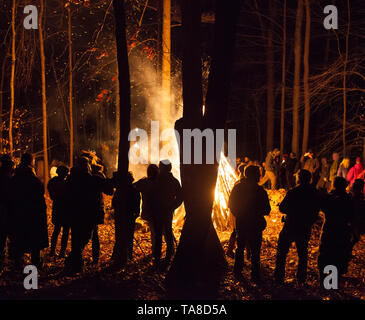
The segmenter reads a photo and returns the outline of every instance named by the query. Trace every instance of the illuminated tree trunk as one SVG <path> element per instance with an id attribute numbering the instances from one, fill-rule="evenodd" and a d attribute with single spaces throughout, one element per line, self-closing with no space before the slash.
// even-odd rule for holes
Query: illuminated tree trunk
<path id="1" fill-rule="evenodd" d="M 3 103 L 4 95 L 3 93 L 4 89 L 5 75 L 5 71 L 7 59 L 7 55 L 5 55 L 3 60 L 2 67 L 1 71 L 2 71 L 1 77 L 0 90 L 0 134 L 0 153 L 3 153 L 3 132 L 4 126 L 2 114 L 3 114 Z"/>
<path id="2" fill-rule="evenodd" d="M 116 84 L 116 99 L 115 103 L 116 107 L 115 111 L 116 113 L 116 137 L 120 136 L 119 135 L 120 129 L 120 95 L 119 82 L 117 79 Z M 118 69 L 117 72 L 117 77 L 119 77 L 118 73 Z"/>
<path id="3" fill-rule="evenodd" d="M 275 97 L 274 94 L 274 59 L 273 36 L 273 25 L 270 21 L 268 28 L 267 37 L 267 55 L 266 59 L 267 69 L 267 124 L 266 147 L 267 152 L 273 149 L 274 139 L 274 121 L 275 123 L 274 114 Z M 274 7 L 273 0 L 270 0 L 269 4 L 269 8 L 270 16 L 273 17 L 274 15 Z"/>
<path id="4" fill-rule="evenodd" d="M 215 164 L 185 164 L 181 163 L 180 170 L 186 214 L 178 248 L 166 279 L 169 297 L 185 298 L 200 297 L 212 297 L 215 293 L 226 266 L 225 256 L 211 219 L 212 207 L 214 196 L 214 188 L 216 183 L 218 164 L 216 160 Z M 215 42 L 212 56 L 206 100 L 206 113 L 202 115 L 202 95 L 200 43 L 200 23 L 201 17 L 200 2 L 196 0 L 183 0 L 182 5 L 183 55 L 182 63 L 183 77 L 183 117 L 176 122 L 175 127 L 181 134 L 183 129 L 204 128 L 216 129 L 225 127 L 228 105 L 229 79 L 229 71 L 232 66 L 235 28 L 239 12 L 239 1 L 233 0 L 216 2 Z M 182 159 L 184 150 L 180 144 L 180 159 Z"/>
<path id="5" fill-rule="evenodd" d="M 120 110 L 120 121 L 118 163 L 118 173 L 120 177 L 115 196 L 118 202 L 115 208 L 115 242 L 112 259 L 115 267 L 120 267 L 124 266 L 127 260 L 128 248 L 127 244 L 126 219 L 126 177 L 128 172 L 129 162 L 128 156 L 130 144 L 129 146 L 128 136 L 130 129 L 130 115 L 131 111 L 130 92 L 130 79 L 126 36 L 125 13 L 124 4 L 123 0 L 113 0 L 114 13 L 115 19 L 115 32 L 117 51 L 118 71 Z"/>
<path id="6" fill-rule="evenodd" d="M 68 43 L 69 63 L 69 116 L 70 122 L 69 120 L 70 128 L 70 156 L 69 154 L 70 160 L 70 167 L 73 167 L 74 149 L 74 135 L 73 112 L 73 70 L 72 47 L 72 18 L 70 4 L 67 8 L 68 16 Z"/>
<path id="7" fill-rule="evenodd" d="M 163 0 L 163 9 L 162 42 L 162 78 L 163 108 L 165 117 L 162 121 L 162 129 L 166 128 L 167 125 L 171 123 L 171 113 L 170 109 L 171 97 L 171 0 Z"/>
<path id="8" fill-rule="evenodd" d="M 41 83 L 42 91 L 41 89 L 42 95 L 42 107 L 43 129 L 43 145 L 44 167 L 44 182 L 46 186 L 48 183 L 48 173 L 49 175 L 48 166 L 48 152 L 47 129 L 47 113 L 46 90 L 46 81 L 45 58 L 44 48 L 43 27 L 44 5 L 44 0 L 41 0 L 40 3 L 39 25 L 38 27 L 39 33 L 40 54 L 41 60 Z"/>
<path id="9" fill-rule="evenodd" d="M 343 126 L 342 130 L 343 150 L 343 156 L 345 157 L 347 152 L 346 143 L 346 133 L 347 111 L 347 68 L 349 52 L 349 41 L 350 27 L 351 19 L 350 4 L 349 0 L 347 0 L 348 20 L 346 36 L 346 41 L 345 56 L 344 60 L 343 81 Z"/>
<path id="10" fill-rule="evenodd" d="M 285 117 L 285 103 L 286 81 L 286 42 L 287 36 L 286 23 L 287 25 L 286 17 L 286 13 L 287 7 L 286 0 L 284 0 L 284 2 L 283 7 L 284 5 L 283 14 L 283 32 L 282 53 L 282 79 L 281 98 L 281 102 L 280 123 L 280 149 L 283 153 L 284 149 L 284 141 L 285 121 L 284 123 Z"/>
<path id="11" fill-rule="evenodd" d="M 292 144 L 292 151 L 299 155 L 299 134 L 300 130 L 299 117 L 300 93 L 300 81 L 301 59 L 301 34 L 303 14 L 303 0 L 298 0 L 298 3 L 296 19 L 295 37 L 294 50 L 295 61 L 294 74 L 293 99 L 293 121 Z"/>
<path id="12" fill-rule="evenodd" d="M 11 68 L 10 91 L 10 101 L 11 103 L 10 108 L 9 131 L 9 140 L 10 156 L 13 156 L 13 118 L 15 102 L 15 66 L 16 62 L 15 43 L 16 38 L 15 19 L 16 6 L 16 2 L 17 1 L 13 0 L 12 5 L 12 16 L 11 25 L 12 33 L 11 56 Z"/>
<path id="13" fill-rule="evenodd" d="M 304 120 L 303 135 L 302 152 L 306 152 L 308 148 L 309 127 L 310 123 L 310 103 L 309 80 L 309 61 L 310 39 L 311 21 L 310 2 L 309 0 L 305 0 L 306 16 L 306 30 L 305 34 L 304 57 L 303 63 L 304 69 L 303 81 L 304 89 L 304 104 L 305 102 L 304 111 Z"/>

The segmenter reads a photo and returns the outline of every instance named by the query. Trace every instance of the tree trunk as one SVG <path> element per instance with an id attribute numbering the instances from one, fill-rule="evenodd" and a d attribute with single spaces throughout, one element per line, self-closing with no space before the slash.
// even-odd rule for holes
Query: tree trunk
<path id="1" fill-rule="evenodd" d="M 69 161 L 70 167 L 73 167 L 73 162 L 74 158 L 73 154 L 74 150 L 74 136 L 73 113 L 73 70 L 72 47 L 72 18 L 70 4 L 69 4 L 67 8 L 68 18 L 68 38 L 69 72 L 69 137 L 70 141 L 69 152 L 70 150 L 69 157 Z"/>
<path id="2" fill-rule="evenodd" d="M 69 51 L 68 49 L 69 57 L 69 112 L 70 140 L 70 153 L 69 157 L 70 163 L 70 167 L 73 167 L 74 151 L 74 136 L 73 113 L 73 70 L 72 47 L 72 22 L 71 7 L 70 9 L 71 4 L 67 7 L 68 17 L 68 43 Z"/>
<path id="3" fill-rule="evenodd" d="M 304 58 L 303 62 L 304 70 L 303 80 L 304 88 L 304 101 L 305 105 L 304 114 L 303 140 L 302 147 L 302 152 L 306 152 L 308 148 L 309 129 L 310 121 L 310 103 L 309 80 L 309 63 L 310 41 L 311 19 L 310 4 L 310 0 L 305 0 L 306 16 L 306 28 L 305 35 Z"/>
<path id="4" fill-rule="evenodd" d="M 116 98 L 115 102 L 116 110 L 115 108 L 116 116 L 116 138 L 117 136 L 119 140 L 120 124 L 120 93 L 119 84 L 119 80 L 117 80 L 116 83 Z M 119 78 L 119 75 L 118 70 L 117 68 L 116 75 L 117 73 L 117 78 Z"/>
<path id="5" fill-rule="evenodd" d="M 128 250 L 126 233 L 126 178 L 128 173 L 129 161 L 128 157 L 129 147 L 128 135 L 130 130 L 130 115 L 131 111 L 130 92 L 130 78 L 126 34 L 125 13 L 124 0 L 113 0 L 114 13 L 115 19 L 115 32 L 117 52 L 119 89 L 120 109 L 120 121 L 118 163 L 118 171 L 119 181 L 115 196 L 118 204 L 115 210 L 115 242 L 112 259 L 115 266 L 120 267 L 124 266 L 127 260 Z"/>
<path id="6" fill-rule="evenodd" d="M 284 0 L 283 17 L 283 32 L 282 53 L 282 80 L 281 101 L 280 123 L 280 148 L 281 152 L 284 152 L 285 144 L 284 146 L 285 117 L 285 103 L 286 81 L 286 42 L 287 36 L 286 23 L 287 25 L 286 13 L 287 7 L 286 0 Z"/>
<path id="7" fill-rule="evenodd" d="M 198 165 L 194 164 L 186 165 L 181 162 L 181 176 L 186 214 L 185 222 L 183 227 L 177 252 L 166 279 L 170 297 L 212 297 L 216 290 L 226 265 L 225 256 L 211 219 L 214 194 L 213 191 L 216 183 L 218 163 L 212 165 L 204 164 Z M 217 1 L 215 29 L 215 42 L 210 71 L 206 101 L 206 113 L 202 115 L 202 99 L 200 43 L 200 26 L 201 14 L 199 1 L 193 0 L 186 0 L 182 2 L 183 48 L 183 99 L 184 103 L 183 118 L 177 121 L 175 127 L 179 132 L 187 128 L 210 128 L 214 130 L 218 128 L 224 128 L 228 109 L 229 71 L 232 65 L 235 27 L 239 11 L 239 1 Z M 180 157 L 182 161 L 182 148 L 180 144 Z"/>
<path id="8" fill-rule="evenodd" d="M 292 144 L 292 151 L 299 155 L 299 134 L 300 130 L 299 117 L 300 93 L 300 81 L 301 59 L 301 34 L 303 14 L 303 0 L 298 0 L 298 3 L 296 19 L 295 37 L 294 50 L 294 54 L 295 58 L 293 96 L 293 121 Z"/>
<path id="9" fill-rule="evenodd" d="M 267 39 L 267 55 L 266 59 L 267 69 L 267 124 L 266 147 L 267 152 L 273 149 L 274 141 L 274 122 L 275 124 L 274 113 L 275 100 L 274 91 L 274 81 L 275 83 L 274 74 L 274 59 L 273 36 L 273 24 L 271 21 L 268 26 Z M 269 9 L 270 15 L 273 19 L 275 10 L 273 0 L 269 0 Z"/>
<path id="10" fill-rule="evenodd" d="M 0 131 L 0 153 L 2 153 L 4 152 L 3 147 L 3 131 L 5 123 L 3 121 L 3 112 L 4 92 L 5 72 L 7 59 L 7 55 L 6 53 L 3 59 L 2 67 L 1 71 L 2 71 L 1 77 L 0 88 Z"/>
<path id="11" fill-rule="evenodd" d="M 16 6 L 16 2 L 17 1 L 13 0 L 12 5 L 12 15 L 11 24 L 12 34 L 11 57 L 11 68 L 10 91 L 10 97 L 11 103 L 10 108 L 9 131 L 9 146 L 10 156 L 13 157 L 13 119 L 15 103 L 15 66 L 16 62 L 15 43 L 16 38 L 15 19 Z"/>
<path id="12" fill-rule="evenodd" d="M 162 34 L 162 93 L 163 95 L 162 99 L 163 106 L 162 104 L 164 118 L 159 120 L 163 123 L 161 123 L 161 130 L 166 129 L 171 122 L 171 113 L 170 109 L 171 97 L 171 0 L 163 0 L 163 11 Z"/>
<path id="13" fill-rule="evenodd" d="M 42 95 L 42 107 L 43 129 L 43 146 L 44 168 L 44 182 L 47 187 L 49 174 L 48 167 L 48 153 L 47 130 L 47 113 L 46 90 L 46 79 L 45 58 L 44 47 L 43 28 L 44 6 L 44 0 L 40 0 L 40 4 L 39 27 L 38 25 L 39 35 L 40 52 L 41 62 L 41 83 L 42 91 L 41 89 Z"/>
<path id="14" fill-rule="evenodd" d="M 344 61 L 343 82 L 343 126 L 342 130 L 343 150 L 343 157 L 345 157 L 347 152 L 346 147 L 346 133 L 347 111 L 347 68 L 349 52 L 349 40 L 350 28 L 351 18 L 350 5 L 349 0 L 347 0 L 348 20 L 346 36 L 346 41 L 345 56 Z"/>

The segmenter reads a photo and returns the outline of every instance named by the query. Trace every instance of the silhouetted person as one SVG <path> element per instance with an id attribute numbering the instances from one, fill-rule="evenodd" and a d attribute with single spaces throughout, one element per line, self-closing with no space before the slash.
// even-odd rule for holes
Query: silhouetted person
<path id="1" fill-rule="evenodd" d="M 159 197 L 158 183 L 157 179 L 159 172 L 158 166 L 154 164 L 150 164 L 147 168 L 147 177 L 143 178 L 139 180 L 133 184 L 137 191 L 141 192 L 142 196 L 142 209 L 141 218 L 148 223 L 151 235 L 152 249 L 152 255 L 155 256 L 155 233 L 154 218 L 157 214 L 159 207 L 158 203 Z"/>
<path id="2" fill-rule="evenodd" d="M 183 202 L 182 189 L 179 181 L 175 178 L 171 172 L 172 166 L 169 160 L 162 160 L 159 164 L 158 186 L 159 196 L 159 204 L 158 202 L 159 209 L 153 218 L 155 231 L 155 250 L 154 257 L 155 263 L 159 263 L 161 255 L 162 241 L 162 234 L 167 245 L 166 254 L 166 260 L 169 261 L 172 257 L 175 251 L 174 244 L 175 239 L 173 234 L 172 223 L 174 212 Z"/>
<path id="3" fill-rule="evenodd" d="M 353 218 L 351 222 L 352 236 L 352 241 L 354 246 L 360 239 L 361 235 L 365 234 L 365 208 L 364 185 L 364 180 L 360 179 L 356 179 L 352 186 L 352 197 L 354 212 Z"/>
<path id="4" fill-rule="evenodd" d="M 50 197 L 53 201 L 52 212 L 52 222 L 54 225 L 54 230 L 51 239 L 51 248 L 50 255 L 54 256 L 58 238 L 62 228 L 61 250 L 60 248 L 59 258 L 63 258 L 66 252 L 70 229 L 70 219 L 68 201 L 67 195 L 68 197 L 66 182 L 66 178 L 69 172 L 68 168 L 62 165 L 57 168 L 56 172 L 57 176 L 53 177 L 49 182 L 47 187 Z"/>
<path id="5" fill-rule="evenodd" d="M 264 177 L 260 180 L 259 185 L 264 185 L 269 179 L 270 181 L 272 190 L 275 190 L 277 186 L 277 165 L 278 167 L 277 160 L 276 162 L 278 156 L 280 156 L 280 152 L 278 149 L 274 149 L 272 152 L 268 152 L 268 153 L 265 160 L 265 173 Z"/>
<path id="6" fill-rule="evenodd" d="M 251 254 L 251 278 L 255 281 L 259 280 L 260 276 L 260 253 L 262 238 L 262 233 L 266 226 L 266 222 L 264 216 L 269 214 L 271 210 L 270 203 L 266 191 L 258 184 L 260 177 L 260 169 L 256 166 L 248 166 L 245 171 L 246 179 L 242 179 L 234 186 L 229 199 L 229 207 L 232 213 L 236 218 L 237 246 L 235 256 L 234 273 L 236 277 L 240 277 L 244 263 L 244 250 L 246 246 L 250 248 Z"/>
<path id="7" fill-rule="evenodd" d="M 235 249 L 237 240 L 237 235 L 236 228 L 235 226 L 231 234 L 228 242 L 228 246 L 226 254 L 231 258 L 234 258 L 234 252 L 233 250 Z M 248 167 L 242 164 L 238 167 L 238 170 L 239 178 L 238 182 L 243 180 L 244 178 L 245 180 L 245 168 Z M 261 170 L 260 172 L 260 177 L 261 175 Z M 234 218 L 234 222 L 235 224 L 235 220 Z"/>
<path id="8" fill-rule="evenodd" d="M 309 171 L 303 169 L 299 171 L 299 186 L 289 190 L 279 207 L 279 210 L 286 215 L 284 226 L 279 236 L 276 260 L 275 278 L 277 282 L 283 282 L 285 278 L 285 269 L 286 259 L 291 243 L 295 242 L 299 259 L 297 275 L 298 282 L 303 283 L 306 281 L 307 272 L 308 244 L 311 234 L 311 228 L 318 216 L 320 205 L 320 200 L 317 191 L 310 183 L 311 179 L 311 175 Z"/>
<path id="9" fill-rule="evenodd" d="M 16 168 L 15 173 L 11 181 L 11 185 L 10 189 L 11 195 L 11 215 L 14 246 L 17 266 L 21 264 L 24 253 L 31 253 L 31 260 L 32 264 L 39 268 L 41 267 L 40 254 L 41 250 L 48 247 L 48 237 L 47 224 L 46 205 L 44 195 L 44 187 L 42 183 L 35 175 L 33 167 L 33 158 L 31 154 L 26 153 L 22 155 L 20 165 Z"/>
<path id="10" fill-rule="evenodd" d="M 351 195 L 346 192 L 347 182 L 345 178 L 340 177 L 336 177 L 334 183 L 334 189 L 323 202 L 322 210 L 325 214 L 325 222 L 322 233 L 318 261 L 319 272 L 321 281 L 321 285 L 323 285 L 324 274 L 323 273 L 325 266 L 332 265 L 337 268 L 339 276 L 346 273 L 351 254 L 350 221 L 353 217 L 353 205 Z"/>
<path id="11" fill-rule="evenodd" d="M 105 213 L 104 202 L 102 193 L 105 193 L 111 195 L 113 194 L 112 186 L 110 184 L 109 180 L 107 180 L 105 175 L 103 171 L 104 167 L 99 164 L 91 164 L 91 171 L 92 175 L 97 181 L 97 185 L 99 186 L 97 196 L 97 213 L 96 222 L 92 232 L 92 238 L 91 236 L 92 244 L 92 251 L 93 263 L 96 264 L 98 263 L 100 254 L 100 242 L 98 232 L 98 225 L 104 224 Z"/>
<path id="12" fill-rule="evenodd" d="M 90 166 L 89 159 L 85 157 L 80 157 L 77 161 L 76 166 L 71 169 L 71 172 L 66 182 L 69 196 L 71 211 L 71 240 L 72 250 L 65 263 L 66 270 L 65 271 L 69 273 L 76 273 L 82 271 L 83 264 L 82 253 L 85 246 L 89 241 L 97 223 L 100 212 L 100 196 L 101 192 L 108 192 L 105 181 L 106 180 L 92 175 Z"/>
<path id="13" fill-rule="evenodd" d="M 5 253 L 6 239 L 10 236 L 9 229 L 10 225 L 9 222 L 11 206 L 10 205 L 10 183 L 13 173 L 14 163 L 9 155 L 2 155 L 0 158 L 0 271 L 5 257 Z"/>
<path id="14" fill-rule="evenodd" d="M 131 172 L 129 172 L 127 178 L 127 211 L 126 209 L 127 217 L 127 226 L 128 248 L 128 253 L 129 259 L 133 259 L 133 244 L 135 228 L 135 223 L 140 213 L 140 207 L 141 197 L 139 192 L 138 192 L 133 184 L 134 178 Z"/>

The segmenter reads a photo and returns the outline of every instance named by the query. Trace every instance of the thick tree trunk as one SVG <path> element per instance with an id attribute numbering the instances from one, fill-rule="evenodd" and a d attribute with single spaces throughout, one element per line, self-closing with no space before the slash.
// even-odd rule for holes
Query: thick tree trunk
<path id="1" fill-rule="evenodd" d="M 13 119 L 15 103 L 15 70 L 16 60 L 15 43 L 16 37 L 15 20 L 16 6 L 16 2 L 17 1 L 13 0 L 12 5 L 12 12 L 11 27 L 12 33 L 11 56 L 11 68 L 10 91 L 10 104 L 11 102 L 10 108 L 9 131 L 9 147 L 10 155 L 12 158 L 14 152 L 13 147 Z"/>
<path id="2" fill-rule="evenodd" d="M 304 58 L 303 62 L 304 70 L 303 80 L 304 90 L 304 118 L 303 135 L 302 152 L 306 152 L 308 148 L 309 129 L 310 121 L 310 103 L 309 80 L 309 61 L 310 43 L 311 21 L 310 2 L 309 0 L 305 0 L 306 14 L 306 30 L 305 35 Z"/>
<path id="3" fill-rule="evenodd" d="M 275 100 L 274 89 L 274 85 L 275 81 L 274 76 L 274 59 L 273 36 L 273 24 L 271 21 L 268 26 L 267 39 L 267 55 L 266 59 L 267 71 L 267 124 L 266 147 L 267 152 L 273 149 L 274 141 L 274 122 L 275 124 L 274 113 Z M 274 17 L 275 10 L 273 0 L 269 0 L 269 12 L 271 17 Z"/>
<path id="4" fill-rule="evenodd" d="M 292 151 L 299 155 L 299 137 L 300 129 L 299 116 L 300 94 L 300 81 L 301 59 L 301 34 L 303 14 L 303 0 L 298 0 L 295 35 L 294 52 L 295 60 L 294 75 L 293 98 L 293 121 L 292 144 Z"/>
<path id="5" fill-rule="evenodd" d="M 41 0 L 40 3 L 39 25 L 38 27 L 39 33 L 40 56 L 41 60 L 41 83 L 42 91 L 41 89 L 42 95 L 42 107 L 43 129 L 43 147 L 44 169 L 44 182 L 46 186 L 48 183 L 49 172 L 48 169 L 48 155 L 47 122 L 47 113 L 46 90 L 46 75 L 45 62 L 44 43 L 43 28 L 44 6 L 44 0 Z"/>
<path id="6" fill-rule="evenodd" d="M 284 143 L 285 121 L 285 103 L 286 81 L 286 49 L 287 29 L 286 31 L 287 19 L 286 17 L 287 13 L 287 7 L 286 0 L 284 0 L 283 7 L 283 31 L 282 52 L 282 79 L 281 98 L 281 102 L 280 123 L 280 149 L 283 153 L 285 148 Z"/>
<path id="7" fill-rule="evenodd" d="M 346 141 L 347 109 L 347 68 L 349 53 L 349 37 L 350 31 L 351 17 L 350 4 L 349 0 L 347 0 L 348 22 L 347 26 L 346 39 L 345 57 L 344 60 L 343 81 L 343 126 L 342 130 L 343 150 L 343 155 L 345 158 L 347 151 L 346 145 Z"/>
<path id="8" fill-rule="evenodd" d="M 119 181 L 115 195 L 118 202 L 117 208 L 115 208 L 115 244 L 112 258 L 115 266 L 121 267 L 126 264 L 128 251 L 127 247 L 126 228 L 126 179 L 128 171 L 129 163 L 128 155 L 129 151 L 129 146 L 128 136 L 130 129 L 130 115 L 131 111 L 130 94 L 130 78 L 126 34 L 125 13 L 124 0 L 113 0 L 114 13 L 115 19 L 115 33 L 117 50 L 118 72 L 120 108 L 120 121 L 118 163 L 118 167 Z"/>
<path id="9" fill-rule="evenodd" d="M 167 280 L 169 292 L 176 297 L 212 297 L 226 266 L 224 253 L 213 225 L 211 217 L 214 194 L 213 190 L 216 183 L 218 162 L 213 165 L 187 165 L 181 164 L 181 176 L 186 214 L 186 219 L 184 224 L 175 258 L 168 273 Z M 183 118 L 176 122 L 176 129 L 180 132 L 185 128 L 210 128 L 214 130 L 218 128 L 224 128 L 228 106 L 229 78 L 229 71 L 232 64 L 235 28 L 237 18 L 239 11 L 239 1 L 232 0 L 223 2 L 218 0 L 216 10 L 215 43 L 210 71 L 208 89 L 206 100 L 206 113 L 202 115 L 201 64 L 199 47 L 200 41 L 200 4 L 195 0 L 185 0 L 182 4 L 183 37 L 184 41 L 183 62 L 183 97 L 184 103 Z M 180 145 L 180 158 L 182 159 L 182 149 Z"/>
<path id="10" fill-rule="evenodd" d="M 69 5 L 67 9 L 68 13 L 68 42 L 69 52 L 68 50 L 69 56 L 69 116 L 70 142 L 70 153 L 69 157 L 70 163 L 70 167 L 73 167 L 74 149 L 74 136 L 73 113 L 73 70 L 72 47 L 72 18 L 70 4 Z"/>

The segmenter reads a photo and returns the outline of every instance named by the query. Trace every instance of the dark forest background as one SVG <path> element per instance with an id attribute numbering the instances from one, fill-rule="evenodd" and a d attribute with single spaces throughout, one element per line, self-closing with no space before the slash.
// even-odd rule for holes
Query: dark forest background
<path id="1" fill-rule="evenodd" d="M 44 27 L 44 37 L 46 72 L 47 115 L 48 122 L 47 133 L 49 161 L 57 159 L 69 164 L 70 126 L 69 104 L 68 7 L 71 13 L 73 73 L 73 109 L 75 154 L 81 150 L 96 150 L 110 168 L 114 168 L 117 145 L 117 74 L 113 10 L 112 2 L 105 0 L 88 1 L 76 0 L 71 1 L 47 0 L 45 4 Z M 294 51 L 298 1 L 286 1 L 286 29 L 284 30 L 284 1 L 268 0 L 243 1 L 239 18 L 234 66 L 230 91 L 230 102 L 227 127 L 237 129 L 237 155 L 263 160 L 268 149 L 281 146 L 281 120 L 284 115 L 283 150 L 286 154 L 292 151 L 293 95 L 295 56 Z M 363 154 L 365 141 L 364 100 L 365 2 L 358 0 L 325 1 L 310 1 L 311 26 L 309 54 L 309 92 L 310 114 L 308 146 L 318 154 L 327 156 L 334 151 L 345 152 L 352 157 Z M 131 76 L 132 104 L 132 127 L 149 128 L 149 120 L 155 118 L 154 108 L 158 105 L 153 93 L 160 80 L 161 58 L 161 23 L 162 17 L 161 0 L 130 0 L 126 2 L 127 20 L 127 34 Z M 38 30 L 25 30 L 23 26 L 23 7 L 28 4 L 40 5 L 36 1 L 16 1 L 16 50 L 14 118 L 13 130 L 15 157 L 28 150 L 42 158 L 42 127 L 41 70 Z M 9 151 L 9 116 L 11 100 L 11 34 L 12 0 L 4 0 L 0 8 L 0 42 L 1 94 L 0 98 L 1 130 L 1 151 Z M 181 109 L 181 60 L 182 56 L 181 25 L 181 10 L 179 2 L 173 0 L 171 29 L 172 43 L 172 82 L 175 110 Z M 202 40 L 203 90 L 207 86 L 214 20 L 213 1 L 205 0 L 202 4 Z M 299 150 L 302 146 L 305 99 L 303 80 L 303 63 L 306 17 L 304 2 L 301 34 L 299 122 Z M 323 25 L 324 17 L 323 8 L 330 4 L 336 4 L 339 15 L 339 30 L 326 30 Z M 283 52 L 283 31 L 286 31 L 285 47 L 286 51 L 284 113 L 281 113 Z M 344 125 L 344 94 L 346 94 L 346 121 Z M 145 77 L 149 70 L 155 71 L 154 77 Z M 348 39 L 348 52 L 346 55 L 346 39 Z M 344 91 L 344 74 L 347 87 Z"/>

